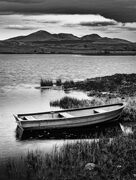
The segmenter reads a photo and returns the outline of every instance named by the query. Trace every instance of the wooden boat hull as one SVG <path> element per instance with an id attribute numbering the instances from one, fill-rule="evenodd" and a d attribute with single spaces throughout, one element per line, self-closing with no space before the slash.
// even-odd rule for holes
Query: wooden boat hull
<path id="1" fill-rule="evenodd" d="M 22 130 L 22 131 L 27 130 L 35 130 L 46 129 L 44 130 L 50 129 L 54 129 L 73 128 L 82 127 L 86 126 L 95 125 L 103 123 L 108 123 L 114 120 L 117 120 L 121 113 L 125 105 L 122 103 L 118 104 L 114 104 L 112 105 L 100 106 L 87 108 L 73 109 L 65 110 L 50 112 L 34 113 L 24 114 L 14 115 L 15 118 L 18 125 Z M 107 108 L 111 108 L 113 107 L 117 107 L 114 109 L 109 111 L 96 113 L 97 114 L 91 114 L 76 116 L 63 117 L 63 118 L 42 119 L 26 120 L 22 120 L 21 117 L 28 116 L 37 116 L 35 115 L 41 116 L 45 114 L 48 115 L 49 113 L 51 114 L 55 113 L 56 115 L 57 113 L 66 114 L 70 112 L 72 114 L 79 111 L 81 115 L 82 114 L 85 112 L 88 112 L 94 110 L 98 111 L 96 110 Z"/>

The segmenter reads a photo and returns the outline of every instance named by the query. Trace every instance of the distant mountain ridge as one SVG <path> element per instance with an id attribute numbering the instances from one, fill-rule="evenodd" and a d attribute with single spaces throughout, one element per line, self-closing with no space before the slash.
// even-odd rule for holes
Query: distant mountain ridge
<path id="1" fill-rule="evenodd" d="M 132 42 L 123 39 L 111 38 L 106 37 L 102 37 L 97 34 L 91 34 L 80 37 L 74 36 L 76 35 L 66 33 L 52 34 L 46 31 L 42 30 L 35 32 L 25 36 L 21 36 L 15 37 L 5 40 L 6 41 L 16 41 L 25 42 L 42 41 L 61 41 L 65 40 L 70 41 L 74 40 L 83 41 L 90 41 L 98 43 L 111 43 L 109 42 L 114 43 L 130 43 Z"/>
<path id="2" fill-rule="evenodd" d="M 122 39 L 114 38 L 102 37 L 97 34 L 90 34 L 79 37 L 69 33 L 63 33 L 53 34 L 49 32 L 41 30 L 36 32 L 35 32 L 25 36 L 19 36 L 15 37 L 2 41 L 0 41 L 0 54 L 53 54 L 73 54 L 94 55 L 136 55 L 136 43 L 133 43 L 129 41 Z"/>
<path id="3" fill-rule="evenodd" d="M 101 39 L 102 37 L 97 34 L 88 34 L 90 35 L 86 35 L 80 38 L 83 40 L 94 40 L 95 41 Z"/>
<path id="4" fill-rule="evenodd" d="M 55 37 L 59 39 L 57 40 L 80 40 L 80 38 L 72 34 L 64 33 L 60 33 L 58 34 L 51 34 Z"/>

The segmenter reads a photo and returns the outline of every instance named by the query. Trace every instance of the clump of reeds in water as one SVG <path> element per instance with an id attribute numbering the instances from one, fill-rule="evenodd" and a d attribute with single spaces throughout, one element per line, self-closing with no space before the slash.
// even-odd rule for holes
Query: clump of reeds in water
<path id="1" fill-rule="evenodd" d="M 68 80 L 64 82 L 63 85 L 64 89 L 73 88 L 74 88 L 76 83 L 72 80 L 68 81 Z"/>
<path id="2" fill-rule="evenodd" d="M 122 180 L 122 179 L 127 180 L 131 180 L 135 179 L 136 169 L 136 149 L 135 151 L 136 144 L 135 137 L 125 137 L 121 136 L 111 140 L 103 138 L 98 141 L 91 142 L 83 140 L 73 143 L 64 145 L 60 148 L 56 148 L 49 154 L 41 152 L 29 152 L 28 155 L 25 155 L 21 158 L 16 158 L 8 161 L 6 175 L 8 179 L 12 180 L 16 180 L 21 179 L 21 180 L 32 179 L 34 180 L 49 179 L 57 180 L 62 179 L 73 180 L 77 180 L 100 179 L 98 180 L 106 179 L 111 180 L 115 179 Z M 93 167 L 89 164 L 92 163 Z"/>
<path id="3" fill-rule="evenodd" d="M 97 105 L 101 105 L 102 103 L 102 101 L 98 101 L 94 99 L 92 101 L 88 100 L 83 100 L 85 99 L 79 100 L 79 99 L 66 96 L 64 97 L 59 100 L 51 101 L 50 104 L 52 106 L 59 106 L 61 108 L 65 109 L 72 108 L 87 107 Z"/>
<path id="4" fill-rule="evenodd" d="M 78 100 L 78 99 L 65 96 L 64 98 L 63 96 L 63 98 L 59 100 L 51 101 L 50 104 L 52 106 L 58 106 L 64 109 L 73 108 L 82 107 L 88 103 L 84 101 L 85 102 Z"/>
<path id="5" fill-rule="evenodd" d="M 53 86 L 53 81 L 52 80 L 48 80 L 44 79 L 41 78 L 40 83 L 41 88 L 42 87 L 47 86 Z"/>
<path id="6" fill-rule="evenodd" d="M 56 86 L 61 86 L 62 84 L 62 80 L 61 79 L 57 79 L 56 82 Z"/>

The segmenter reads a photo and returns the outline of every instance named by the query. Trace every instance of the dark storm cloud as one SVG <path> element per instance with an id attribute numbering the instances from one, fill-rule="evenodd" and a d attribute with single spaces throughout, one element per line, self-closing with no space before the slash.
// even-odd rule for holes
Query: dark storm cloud
<path id="1" fill-rule="evenodd" d="M 33 0 L 0 0 L 0 14 L 8 14 L 12 13 L 14 14 L 18 13 L 19 14 L 49 14 L 47 13 L 54 14 L 99 14 L 107 18 L 114 19 L 117 21 L 124 22 L 135 22 L 136 18 L 136 0 L 83 0 Z"/>
<path id="2" fill-rule="evenodd" d="M 104 26 L 110 26 L 117 25 L 117 22 L 112 21 L 106 22 L 108 21 L 103 22 L 105 21 L 101 22 L 81 22 L 80 25 L 83 26 L 97 27 Z"/>

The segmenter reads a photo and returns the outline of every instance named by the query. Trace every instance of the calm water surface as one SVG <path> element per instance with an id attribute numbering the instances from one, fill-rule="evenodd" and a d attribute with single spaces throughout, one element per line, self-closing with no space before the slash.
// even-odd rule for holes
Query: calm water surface
<path id="1" fill-rule="evenodd" d="M 56 90 L 49 90 L 41 91 L 34 88 L 39 85 L 40 77 L 53 79 L 60 78 L 64 80 L 82 80 L 88 78 L 99 76 L 110 75 L 117 73 L 136 73 L 136 56 L 93 56 L 59 55 L 0 55 L 0 157 L 5 158 L 9 156 L 13 156 L 17 154 L 26 152 L 32 149 L 43 149 L 49 152 L 54 144 L 62 144 L 65 142 L 62 140 L 42 140 L 30 139 L 23 141 L 18 140 L 15 133 L 16 125 L 15 121 L 12 115 L 14 113 L 33 112 L 50 110 L 51 108 L 49 104 L 50 101 L 62 98 L 66 95 L 83 99 L 88 98 L 86 94 L 82 92 L 76 92 L 74 91 L 68 94 L 65 94 L 65 92 Z"/>

